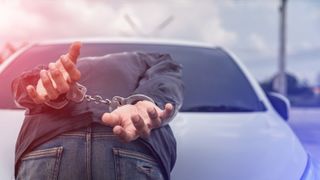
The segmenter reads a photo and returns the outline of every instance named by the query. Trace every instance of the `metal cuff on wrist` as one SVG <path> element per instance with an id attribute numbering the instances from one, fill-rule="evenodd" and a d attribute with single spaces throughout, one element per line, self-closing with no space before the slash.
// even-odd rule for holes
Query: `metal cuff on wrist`
<path id="1" fill-rule="evenodd" d="M 109 106 L 109 108 L 110 112 L 111 112 L 117 108 L 124 105 L 128 104 L 132 104 L 132 105 L 138 102 L 138 101 L 142 101 L 144 100 L 149 101 L 153 103 L 155 103 L 153 99 L 145 95 L 141 94 L 135 94 L 126 98 L 119 96 L 115 96 L 113 97 Z"/>
<path id="2" fill-rule="evenodd" d="M 76 102 L 81 102 L 85 99 L 88 101 L 92 101 L 96 103 L 97 104 L 101 104 L 99 103 L 105 104 L 109 106 L 109 111 L 111 112 L 117 108 L 124 105 L 128 104 L 132 104 L 132 105 L 138 102 L 138 101 L 142 101 L 144 100 L 149 101 L 153 103 L 155 103 L 153 99 L 143 94 L 135 94 L 130 96 L 126 98 L 119 96 L 114 96 L 111 100 L 107 99 L 103 99 L 102 96 L 98 95 L 93 96 L 89 95 L 86 94 L 87 90 L 87 88 L 79 83 L 75 83 L 71 88 L 69 92 L 69 93 L 66 94 L 66 103 L 70 100 Z"/>

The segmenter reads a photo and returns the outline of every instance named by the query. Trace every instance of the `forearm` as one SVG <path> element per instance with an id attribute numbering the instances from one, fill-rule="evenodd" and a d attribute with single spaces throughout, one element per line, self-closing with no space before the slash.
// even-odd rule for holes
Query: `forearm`
<path id="1" fill-rule="evenodd" d="M 161 124 L 165 125 L 169 123 L 174 117 L 177 113 L 182 105 L 183 101 L 183 92 L 184 88 L 182 78 L 182 67 L 174 61 L 173 61 L 169 55 L 154 54 L 153 56 L 149 56 L 143 55 L 143 59 L 148 63 L 148 68 L 143 77 L 140 81 L 139 84 L 134 93 L 137 94 L 143 94 L 153 99 L 155 103 L 159 108 L 164 109 L 167 103 L 171 103 L 173 106 L 173 112 L 170 117 L 169 117 Z"/>

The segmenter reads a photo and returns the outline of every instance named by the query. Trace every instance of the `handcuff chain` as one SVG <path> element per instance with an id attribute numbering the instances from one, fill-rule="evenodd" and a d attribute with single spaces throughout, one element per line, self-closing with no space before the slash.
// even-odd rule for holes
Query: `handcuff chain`
<path id="1" fill-rule="evenodd" d="M 85 98 L 88 102 L 92 101 L 96 104 L 100 104 L 100 103 L 104 104 L 109 105 L 111 104 L 111 100 L 107 99 L 103 99 L 102 96 L 98 95 L 93 95 L 95 96 L 89 95 L 87 95 L 86 93 Z"/>
<path id="2" fill-rule="evenodd" d="M 109 99 L 104 99 L 102 96 L 98 95 L 90 95 L 86 94 L 87 92 L 87 88 L 81 84 L 77 83 L 73 88 L 74 88 L 72 92 L 67 94 L 67 99 L 72 100 L 75 102 L 82 102 L 84 99 L 89 102 L 93 102 L 96 104 L 104 104 L 108 106 L 109 106 L 109 108 L 110 112 L 116 109 L 121 106 L 128 104 L 134 105 L 137 101 L 146 100 L 151 102 L 154 103 L 153 99 L 145 95 L 141 94 L 135 94 L 125 98 L 120 96 L 114 96 L 111 100 Z"/>

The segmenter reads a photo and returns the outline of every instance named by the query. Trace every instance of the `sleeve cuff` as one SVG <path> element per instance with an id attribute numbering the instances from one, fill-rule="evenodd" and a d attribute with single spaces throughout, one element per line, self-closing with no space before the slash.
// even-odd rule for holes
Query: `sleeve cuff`
<path id="1" fill-rule="evenodd" d="M 76 84 L 72 85 L 70 91 L 66 94 L 60 95 L 60 96 L 57 100 L 51 101 L 46 102 L 45 104 L 50 107 L 56 109 L 60 109 L 67 105 L 70 100 L 78 103 L 83 101 L 84 98 L 87 91 L 87 89 L 82 85 L 78 83 L 74 83 Z"/>

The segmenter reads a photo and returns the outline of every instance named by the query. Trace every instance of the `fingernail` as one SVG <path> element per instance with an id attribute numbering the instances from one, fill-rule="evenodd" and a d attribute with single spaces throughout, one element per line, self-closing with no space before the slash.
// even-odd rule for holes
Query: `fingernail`
<path id="1" fill-rule="evenodd" d="M 150 112 L 150 113 L 153 119 L 154 118 L 157 116 L 156 109 L 154 107 Z"/>

